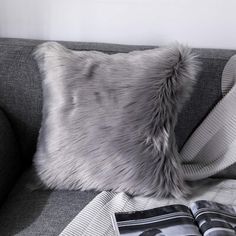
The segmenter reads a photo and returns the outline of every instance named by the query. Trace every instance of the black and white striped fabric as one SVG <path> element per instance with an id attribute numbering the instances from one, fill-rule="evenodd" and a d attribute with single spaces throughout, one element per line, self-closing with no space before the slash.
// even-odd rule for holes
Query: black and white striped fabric
<path id="1" fill-rule="evenodd" d="M 187 180 L 197 180 L 204 179 L 213 175 L 236 163 L 236 88 L 235 84 L 236 80 L 236 56 L 233 56 L 229 61 L 225 67 L 222 78 L 222 91 L 224 95 L 223 99 L 219 102 L 189 139 L 183 148 L 180 154 L 182 159 L 185 176 Z M 158 199 L 139 197 L 132 197 L 122 193 L 102 192 L 89 203 L 72 221 L 63 231 L 59 236 L 111 236 L 115 235 L 111 221 L 111 214 L 115 212 L 126 211 L 142 210 L 173 204 L 187 204 L 193 201 L 202 199 L 220 202 L 224 204 L 236 205 L 236 180 L 224 180 L 209 179 L 193 182 L 193 195 L 188 200 L 184 199 Z"/>

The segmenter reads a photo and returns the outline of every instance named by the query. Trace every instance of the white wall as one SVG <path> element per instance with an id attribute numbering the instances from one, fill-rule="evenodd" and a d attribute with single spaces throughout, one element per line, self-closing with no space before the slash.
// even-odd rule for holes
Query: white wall
<path id="1" fill-rule="evenodd" d="M 60 40 L 108 42 L 114 43 L 162 45 L 172 41 L 179 41 L 194 47 L 229 48 L 236 49 L 236 0 L 0 0 L 0 37 L 13 37 Z"/>

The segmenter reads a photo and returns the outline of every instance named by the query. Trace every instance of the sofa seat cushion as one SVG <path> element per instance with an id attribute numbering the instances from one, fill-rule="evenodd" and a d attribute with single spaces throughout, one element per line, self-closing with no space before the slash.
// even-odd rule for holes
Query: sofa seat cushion
<path id="1" fill-rule="evenodd" d="M 17 183 L 13 190 L 4 204 L 0 209 L 0 235 L 8 236 L 17 235 L 21 236 L 38 235 L 58 235 L 67 225 L 97 194 L 97 193 L 90 191 L 91 192 L 73 191 L 60 191 L 36 190 L 32 191 L 29 186 L 32 178 L 32 171 L 26 171 Z"/>

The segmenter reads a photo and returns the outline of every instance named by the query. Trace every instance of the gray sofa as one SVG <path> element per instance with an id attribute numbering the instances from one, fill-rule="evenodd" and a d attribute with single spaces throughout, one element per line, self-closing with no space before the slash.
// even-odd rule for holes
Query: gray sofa
<path id="1" fill-rule="evenodd" d="M 9 39 L 1 38 L 0 41 L 0 236 L 15 235 L 58 235 L 63 229 L 81 210 L 85 205 L 95 197 L 97 193 L 92 191 L 88 192 L 74 191 L 55 191 L 39 189 L 32 192 L 31 185 L 35 177 L 31 164 L 36 145 L 41 119 L 42 100 L 41 79 L 37 66 L 32 56 L 32 53 L 37 45 L 43 41 L 16 39 Z M 227 61 L 236 51 L 230 50 L 194 49 L 199 56 L 202 66 L 202 70 L 198 77 L 198 81 L 190 100 L 184 107 L 179 116 L 179 120 L 176 129 L 177 142 L 180 150 L 187 139 L 213 107 L 222 98 L 221 89 L 221 79 L 222 71 Z M 152 48 L 151 46 L 133 46 L 92 43 L 62 42 L 66 46 L 75 50 L 97 50 L 107 53 L 128 52 L 132 50 L 142 50 Z M 224 176 L 232 177 L 234 170 L 234 166 L 224 172 Z"/>

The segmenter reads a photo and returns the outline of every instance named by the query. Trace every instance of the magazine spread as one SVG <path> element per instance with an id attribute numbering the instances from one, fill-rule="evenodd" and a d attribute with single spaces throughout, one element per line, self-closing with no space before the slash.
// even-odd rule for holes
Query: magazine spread
<path id="1" fill-rule="evenodd" d="M 190 207 L 191 211 L 198 226 L 202 234 L 202 235 L 207 236 L 220 236 L 218 235 L 227 236 L 236 235 L 236 207 L 226 205 L 214 202 L 209 201 L 205 201 L 201 200 L 203 201 L 197 201 L 191 204 Z"/>
<path id="2" fill-rule="evenodd" d="M 219 203 L 202 200 L 193 203 L 188 207 L 184 205 L 172 205 L 141 211 L 115 213 L 112 217 L 112 222 L 117 236 L 157 236 L 155 235 L 164 236 L 195 236 L 199 235 L 210 236 L 227 236 L 236 235 L 236 207 L 224 205 Z"/>

